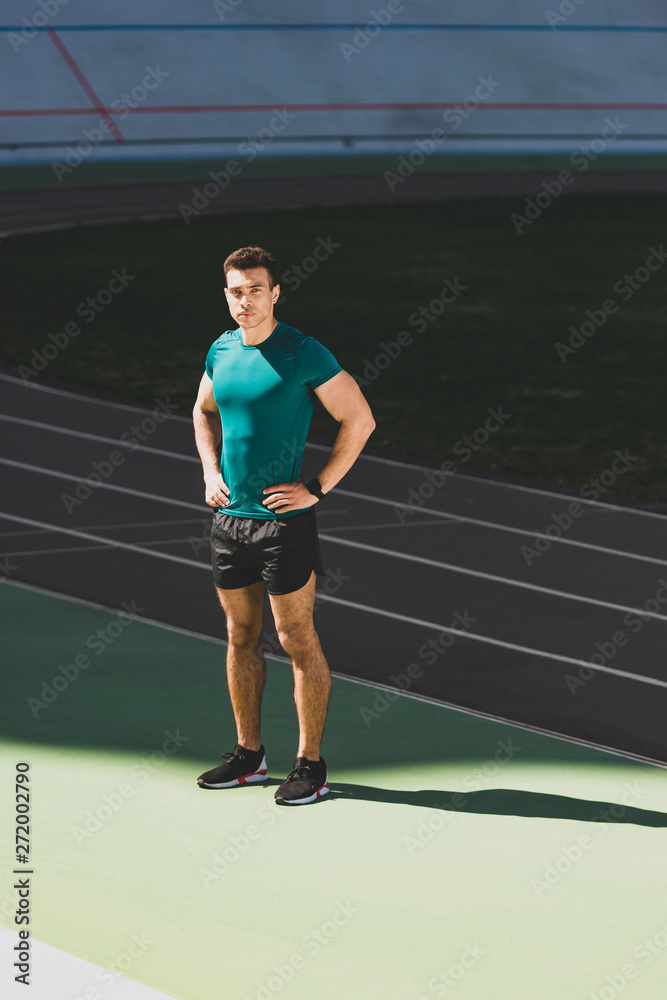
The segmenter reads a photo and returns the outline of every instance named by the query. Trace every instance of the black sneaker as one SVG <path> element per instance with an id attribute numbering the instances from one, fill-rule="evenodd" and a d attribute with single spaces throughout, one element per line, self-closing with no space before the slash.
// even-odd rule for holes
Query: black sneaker
<path id="1" fill-rule="evenodd" d="M 263 782 L 267 780 L 268 772 L 264 747 L 260 746 L 259 751 L 252 751 L 237 744 L 232 753 L 224 753 L 225 761 L 217 767 L 204 773 L 198 777 L 197 782 L 200 787 L 213 788 L 228 788 L 246 784 Z"/>
<path id="2" fill-rule="evenodd" d="M 298 805 L 310 803 L 324 796 L 329 792 L 328 779 L 326 764 L 323 757 L 316 761 L 310 761 L 303 757 L 296 757 L 293 768 L 285 780 L 276 791 L 274 798 L 278 804 L 291 805 Z"/>

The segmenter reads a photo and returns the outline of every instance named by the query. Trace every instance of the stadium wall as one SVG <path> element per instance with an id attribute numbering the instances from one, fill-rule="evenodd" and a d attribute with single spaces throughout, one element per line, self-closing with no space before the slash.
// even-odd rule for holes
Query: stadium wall
<path id="1" fill-rule="evenodd" d="M 667 4 L 659 0 L 397 0 L 312 2 L 307 0 L 143 0 L 139 4 L 123 0 L 5 0 L 0 10 L 0 165 L 49 164 L 57 181 L 59 163 L 69 166 L 95 162 L 230 158 L 245 164 L 308 157 L 357 158 L 422 152 L 440 161 L 460 155 L 533 155 L 587 150 L 633 156 L 667 153 Z"/>

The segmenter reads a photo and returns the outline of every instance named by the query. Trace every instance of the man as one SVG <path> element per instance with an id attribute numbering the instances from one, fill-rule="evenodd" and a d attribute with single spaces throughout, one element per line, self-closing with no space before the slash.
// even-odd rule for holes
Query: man
<path id="1" fill-rule="evenodd" d="M 267 780 L 267 764 L 260 734 L 261 701 L 267 670 L 260 642 L 265 588 L 268 592 L 280 642 L 292 662 L 300 741 L 293 769 L 274 795 L 278 804 L 307 804 L 328 793 L 328 776 L 320 745 L 331 687 L 330 671 L 312 621 L 317 573 L 322 574 L 314 507 L 352 467 L 375 425 L 371 412 L 355 380 L 342 370 L 331 353 L 317 341 L 275 319 L 273 310 L 280 293 L 271 254 L 259 247 L 246 247 L 233 252 L 224 263 L 227 303 L 238 328 L 226 331 L 210 348 L 193 414 L 196 441 L 203 467 L 206 503 L 215 508 L 211 539 L 214 577 L 219 599 L 226 616 L 228 636 L 227 679 L 239 740 L 222 764 L 198 777 L 200 787 L 225 788 Z M 314 407 L 313 393 L 340 425 L 331 453 L 315 479 L 305 484 L 299 470 Z"/>

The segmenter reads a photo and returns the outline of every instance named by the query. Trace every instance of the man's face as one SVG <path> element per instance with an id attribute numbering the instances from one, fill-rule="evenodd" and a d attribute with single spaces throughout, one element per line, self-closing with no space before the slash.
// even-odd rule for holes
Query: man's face
<path id="1" fill-rule="evenodd" d="M 244 329 L 252 329 L 260 325 L 272 315 L 273 307 L 279 296 L 280 290 L 278 284 L 270 289 L 268 272 L 262 266 L 245 271 L 231 270 L 227 273 L 227 285 L 225 293 L 230 312 L 234 320 Z"/>

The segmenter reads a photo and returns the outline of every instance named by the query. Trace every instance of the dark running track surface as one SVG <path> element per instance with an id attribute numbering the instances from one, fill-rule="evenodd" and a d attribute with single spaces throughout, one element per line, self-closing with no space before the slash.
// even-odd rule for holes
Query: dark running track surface
<path id="1" fill-rule="evenodd" d="M 315 620 L 332 668 L 338 673 L 426 698 L 663 764 L 667 763 L 664 728 L 667 675 L 664 654 L 667 627 L 667 512 L 584 501 L 585 513 L 557 538 L 544 533 L 557 516 L 564 524 L 571 497 L 557 491 L 461 474 L 444 477 L 419 466 L 365 454 L 317 512 L 328 575 L 321 582 Z M 210 576 L 206 535 L 211 513 L 202 500 L 201 476 L 189 419 L 175 415 L 158 424 L 146 410 L 21 381 L 8 373 L 0 376 L 3 496 L 0 505 L 0 565 L 8 579 L 118 609 L 133 601 L 144 617 L 206 635 L 225 635 Z M 102 469 L 105 481 L 80 503 L 72 503 L 78 480 Z M 315 475 L 327 450 L 311 443 L 305 452 L 304 475 Z M 369 690 L 368 724 L 390 704 Z M 280 654 L 270 614 L 265 619 L 265 649 Z M 144 444 L 129 446 L 127 438 L 143 422 Z M 426 497 L 418 510 L 408 504 L 416 495 Z M 521 546 L 543 552 L 527 560 Z M 123 460 L 112 467 L 108 455 L 119 452 Z M 595 671 L 588 663 L 599 653 Z"/>
<path id="2" fill-rule="evenodd" d="M 558 174 L 552 166 L 537 170 L 514 171 L 510 170 L 427 173 L 416 173 L 391 193 L 382 174 L 276 177 L 268 179 L 239 179 L 217 195 L 202 211 L 207 213 L 320 205 L 427 200 L 491 195 L 530 196 L 542 190 L 541 182 Z M 191 204 L 195 189 L 210 181 L 206 175 L 199 181 L 153 181 L 149 183 L 99 184 L 90 186 L 0 191 L 0 233 L 9 233 L 35 229 L 126 219 L 179 216 L 179 203 Z M 667 173 L 663 170 L 605 170 L 581 173 L 567 195 L 578 194 L 629 191 L 667 191 Z"/>

